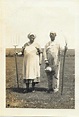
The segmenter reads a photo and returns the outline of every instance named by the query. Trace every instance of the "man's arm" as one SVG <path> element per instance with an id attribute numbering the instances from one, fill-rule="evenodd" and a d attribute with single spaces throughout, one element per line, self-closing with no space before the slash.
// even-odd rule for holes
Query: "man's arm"
<path id="1" fill-rule="evenodd" d="M 50 44 L 50 42 L 49 42 L 45 45 L 44 50 L 44 60 L 47 65 L 48 63 L 47 52 L 46 53 L 47 49 L 47 48 Z"/>

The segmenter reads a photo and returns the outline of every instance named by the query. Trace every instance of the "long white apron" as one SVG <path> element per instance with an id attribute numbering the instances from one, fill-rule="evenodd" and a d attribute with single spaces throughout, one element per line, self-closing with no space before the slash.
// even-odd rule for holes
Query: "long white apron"
<path id="1" fill-rule="evenodd" d="M 35 47 L 35 43 L 33 44 L 29 45 L 31 46 L 26 46 L 25 51 L 24 49 L 24 54 L 23 67 L 23 75 L 24 79 L 34 79 L 35 80 L 40 77 L 40 72 L 39 59 L 39 55 L 37 55 L 37 49 Z M 37 82 L 40 80 L 36 81 Z"/>

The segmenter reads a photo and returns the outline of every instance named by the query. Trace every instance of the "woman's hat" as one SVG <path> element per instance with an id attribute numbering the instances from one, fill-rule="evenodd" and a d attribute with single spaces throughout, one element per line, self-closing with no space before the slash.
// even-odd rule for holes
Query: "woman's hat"
<path id="1" fill-rule="evenodd" d="M 36 36 L 32 33 L 29 33 L 27 37 L 30 39 L 30 37 L 34 38 L 35 40 Z"/>

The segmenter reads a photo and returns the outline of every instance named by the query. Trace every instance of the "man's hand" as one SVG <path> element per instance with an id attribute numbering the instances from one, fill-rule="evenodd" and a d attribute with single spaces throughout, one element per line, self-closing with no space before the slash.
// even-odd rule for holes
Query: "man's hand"
<path id="1" fill-rule="evenodd" d="M 45 64 L 49 64 L 48 60 L 45 60 Z"/>

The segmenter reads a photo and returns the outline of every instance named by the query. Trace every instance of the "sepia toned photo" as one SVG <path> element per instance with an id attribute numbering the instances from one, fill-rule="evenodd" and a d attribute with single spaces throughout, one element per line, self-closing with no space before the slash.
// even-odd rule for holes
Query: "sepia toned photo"
<path id="1" fill-rule="evenodd" d="M 19 109 L 22 109 L 23 115 L 25 115 L 27 110 L 29 109 L 33 109 L 32 113 L 36 115 L 35 110 L 36 109 L 40 110 L 47 109 L 48 112 L 52 110 L 51 114 L 57 115 L 61 116 L 61 112 L 57 113 L 59 109 L 63 109 L 75 111 L 76 109 L 76 78 L 75 80 L 76 74 L 75 62 L 76 58 L 76 48 L 78 47 L 76 39 L 77 39 L 77 22 L 79 17 L 78 16 L 78 10 L 79 10 L 76 2 L 72 1 L 66 2 L 67 1 L 60 2 L 52 0 L 48 1 L 43 0 L 38 2 L 39 1 L 34 0 L 34 2 L 31 0 L 28 1 L 24 0 L 13 0 L 4 0 L 2 1 L 1 2 L 1 6 L 2 20 L 1 18 L 2 24 L 1 22 L 2 28 L 2 34 L 1 32 L 2 38 L 0 48 L 0 50 L 2 54 L 3 60 L 2 58 L 0 59 L 5 61 L 1 62 L 2 68 L 3 69 L 1 74 L 1 78 L 3 75 L 2 83 L 3 81 L 3 102 L 0 103 L 4 106 L 2 106 L 2 113 L 6 112 L 11 109 L 14 112 L 19 116 L 20 113 L 18 113 Z M 64 113 L 64 111 L 63 110 L 63 115 L 68 115 L 68 113 Z M 43 116 L 45 112 L 48 113 L 44 110 Z M 39 112 L 39 114 L 43 114 L 41 113 Z M 38 111 L 37 114 L 38 116 Z"/>

